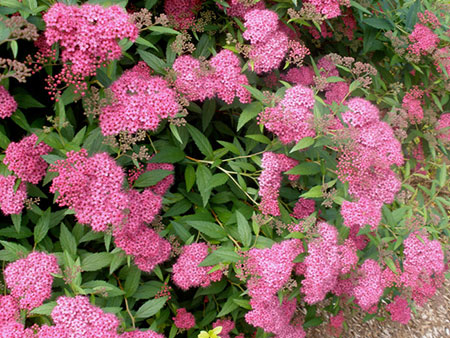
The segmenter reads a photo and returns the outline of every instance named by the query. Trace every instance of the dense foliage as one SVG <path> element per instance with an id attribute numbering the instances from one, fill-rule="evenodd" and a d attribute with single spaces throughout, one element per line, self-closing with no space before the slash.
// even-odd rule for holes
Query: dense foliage
<path id="1" fill-rule="evenodd" d="M 367 312 L 365 320 L 389 318 L 407 325 L 415 308 L 424 305 L 448 277 L 450 186 L 448 171 L 450 155 L 450 52 L 449 5 L 439 1 L 399 0 L 240 0 L 90 1 L 0 0 L 0 146 L 4 151 L 0 159 L 1 224 L 0 231 L 3 294 L 0 298 L 0 337 L 270 337 L 306 337 L 310 327 L 327 324 L 330 335 L 345 336 L 346 318 L 353 308 Z"/>

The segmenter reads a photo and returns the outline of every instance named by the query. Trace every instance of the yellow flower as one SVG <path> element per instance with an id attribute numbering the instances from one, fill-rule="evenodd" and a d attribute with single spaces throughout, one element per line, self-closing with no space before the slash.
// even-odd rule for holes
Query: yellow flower
<path id="1" fill-rule="evenodd" d="M 221 337 L 217 335 L 222 331 L 222 326 L 218 326 L 212 330 L 207 331 L 209 332 L 203 331 L 202 330 L 198 336 L 198 338 L 219 338 Z"/>

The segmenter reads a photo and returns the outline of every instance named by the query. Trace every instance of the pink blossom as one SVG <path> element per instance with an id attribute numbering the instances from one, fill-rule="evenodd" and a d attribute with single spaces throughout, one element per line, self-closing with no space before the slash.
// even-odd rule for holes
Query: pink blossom
<path id="1" fill-rule="evenodd" d="M 228 16 L 235 17 L 237 17 L 243 19 L 247 13 L 251 11 L 256 9 L 261 10 L 265 9 L 265 6 L 264 1 L 260 1 L 254 4 L 246 3 L 245 3 L 240 0 L 227 0 L 228 5 L 231 6 L 225 9 Z M 218 3 L 216 3 L 219 8 L 223 9 L 225 8 Z"/>
<path id="2" fill-rule="evenodd" d="M 176 29 L 187 29 L 191 27 L 194 23 L 195 19 L 195 13 L 199 11 L 202 4 L 202 0 L 165 0 L 164 5 L 164 11 L 167 16 Z"/>
<path id="3" fill-rule="evenodd" d="M 343 113 L 342 115 L 344 122 L 354 127 L 365 127 L 375 122 L 379 121 L 379 111 L 377 107 L 368 101 L 364 99 L 360 98 L 351 98 L 346 104 L 349 110 Z"/>
<path id="4" fill-rule="evenodd" d="M 151 330 L 142 331 L 138 330 L 134 330 L 136 331 L 125 332 L 120 335 L 119 336 L 119 337 L 124 338 L 165 338 L 163 334 L 160 334 Z"/>
<path id="5" fill-rule="evenodd" d="M 195 318 L 192 313 L 188 312 L 185 308 L 179 308 L 175 317 L 172 318 L 176 327 L 180 329 L 187 330 L 192 329 L 195 325 Z"/>
<path id="6" fill-rule="evenodd" d="M 383 287 L 381 281 L 381 269 L 377 262 L 371 259 L 367 259 L 363 264 L 359 270 L 360 277 L 357 285 L 354 289 L 354 295 L 358 304 L 363 310 L 367 311 L 372 310 L 372 307 L 377 304 L 379 300 L 383 293 Z"/>
<path id="7" fill-rule="evenodd" d="M 408 304 L 407 300 L 403 298 L 400 296 L 396 296 L 393 302 L 392 302 L 386 306 L 386 310 L 390 312 L 391 314 L 391 319 L 398 322 L 406 325 L 409 321 L 411 318 L 411 311 Z"/>
<path id="8" fill-rule="evenodd" d="M 412 53 L 416 55 L 423 55 L 430 54 L 436 48 L 439 43 L 439 38 L 432 30 L 420 23 L 417 23 L 414 27 L 413 32 L 409 35 L 409 39 L 412 44 L 408 46 L 408 50 Z"/>
<path id="9" fill-rule="evenodd" d="M 1 296 L 0 297 L 0 309 L 2 310 L 0 313 L 0 327 L 10 322 L 14 322 L 19 320 L 20 316 L 20 310 L 18 304 L 18 300 L 12 296 L 10 295 L 3 295 Z"/>
<path id="10" fill-rule="evenodd" d="M 112 313 L 106 313 L 100 308 L 90 304 L 88 297 L 82 296 L 71 297 L 61 296 L 56 300 L 57 304 L 51 314 L 53 321 L 57 327 L 64 329 L 67 333 L 69 337 L 81 337 L 104 338 L 117 337 L 117 330 L 119 325 L 119 321 Z"/>
<path id="11" fill-rule="evenodd" d="M 341 311 L 336 315 L 330 317 L 330 322 L 328 328 L 331 334 L 336 337 L 340 337 L 343 329 L 343 324 L 345 319 L 344 317 L 344 313 L 345 312 Z"/>
<path id="12" fill-rule="evenodd" d="M 103 231 L 107 230 L 109 224 L 116 225 L 120 225 L 124 216 L 123 211 L 127 205 L 127 198 L 122 190 L 122 186 L 125 176 L 121 167 L 106 153 L 100 153 L 88 158 L 87 150 L 83 149 L 78 152 L 71 151 L 67 153 L 67 159 L 63 160 L 59 160 L 52 164 L 50 170 L 58 173 L 58 176 L 53 179 L 50 190 L 53 194 L 58 191 L 59 195 L 55 201 L 61 206 L 66 206 L 74 210 L 77 220 L 83 224 L 89 224 L 94 231 Z"/>
<path id="13" fill-rule="evenodd" d="M 165 170 L 174 171 L 174 167 L 173 164 L 167 163 L 155 163 L 151 162 L 147 164 L 145 171 L 143 170 L 143 166 L 139 169 L 129 172 L 128 182 L 131 185 L 145 172 L 150 172 L 154 170 Z M 174 182 L 174 175 L 170 174 L 156 184 L 147 188 L 151 190 L 156 194 L 162 196 L 167 192 L 170 187 Z"/>
<path id="14" fill-rule="evenodd" d="M 4 276 L 6 284 L 11 292 L 11 296 L 18 300 L 19 307 L 22 309 L 31 310 L 42 305 L 45 299 L 50 298 L 53 279 L 52 274 L 56 274 L 60 271 L 56 257 L 42 252 L 32 252 L 27 257 L 16 261 L 7 265 L 4 271 Z"/>
<path id="15" fill-rule="evenodd" d="M 97 68 L 106 63 L 120 58 L 122 54 L 118 41 L 122 39 L 127 38 L 133 41 L 138 37 L 138 29 L 131 21 L 128 14 L 120 7 L 115 5 L 106 8 L 99 5 L 85 4 L 81 6 L 71 6 L 60 3 L 56 3 L 44 14 L 43 18 L 46 24 L 45 36 L 47 40 L 48 46 L 58 42 L 62 48 L 61 57 L 64 63 L 70 63 L 70 68 L 72 72 L 86 76 L 95 75 Z"/>
<path id="16" fill-rule="evenodd" d="M 303 137 L 315 137 L 315 131 L 312 125 L 313 116 L 312 109 L 315 101 L 313 91 L 309 88 L 301 85 L 297 85 L 286 90 L 284 97 L 278 105 L 273 108 L 268 108 L 259 114 L 259 123 L 263 125 L 270 131 L 277 135 L 282 143 L 287 144 L 300 141 Z"/>
<path id="17" fill-rule="evenodd" d="M 344 225 L 350 228 L 353 226 L 357 226 L 358 228 L 362 228 L 366 225 L 370 225 L 373 230 L 377 228 L 381 220 L 382 216 L 381 212 L 382 204 L 381 202 L 363 197 L 358 200 L 360 201 L 354 202 L 344 201 L 341 206 L 341 214 L 344 220 Z"/>
<path id="18" fill-rule="evenodd" d="M 436 130 L 440 132 L 439 136 L 437 137 L 445 141 L 450 141 L 450 113 L 445 113 L 447 114 L 442 114 L 439 119 L 437 125 Z M 442 131 L 440 130 L 445 129 L 447 130 Z"/>
<path id="19" fill-rule="evenodd" d="M 277 13 L 273 11 L 264 9 L 262 10 L 255 9 L 247 13 L 244 17 L 245 21 L 244 25 L 246 29 L 242 36 L 246 39 L 250 40 L 251 44 L 263 43 L 268 40 L 269 36 L 274 32 L 278 30 L 278 21 L 279 21 Z"/>
<path id="20" fill-rule="evenodd" d="M 21 179 L 36 185 L 45 175 L 48 165 L 41 156 L 49 153 L 52 149 L 51 147 L 41 142 L 37 145 L 38 137 L 34 134 L 24 138 L 19 143 L 11 142 L 8 146 L 5 153 L 4 163 L 8 166 L 8 169 L 12 171 Z"/>
<path id="21" fill-rule="evenodd" d="M 335 82 L 337 83 L 332 83 L 326 88 L 328 88 L 325 94 L 325 103 L 330 104 L 330 106 L 333 102 L 340 103 L 346 98 L 349 92 L 349 85 L 345 82 Z"/>
<path id="22" fill-rule="evenodd" d="M 313 68 L 308 66 L 304 66 L 300 67 L 290 68 L 286 75 L 282 76 L 282 79 L 288 82 L 291 82 L 295 84 L 300 84 L 304 86 L 310 86 L 314 83 L 314 79 L 313 79 L 315 74 Z"/>
<path id="23" fill-rule="evenodd" d="M 0 118 L 5 119 L 3 118 L 9 117 L 16 111 L 18 106 L 17 103 L 14 98 L 4 87 L 0 85 Z"/>
<path id="24" fill-rule="evenodd" d="M 340 5 L 350 7 L 350 3 L 349 0 L 305 0 L 305 2 L 313 4 L 316 8 L 317 12 L 323 15 L 328 19 L 330 19 L 341 15 Z"/>
<path id="25" fill-rule="evenodd" d="M 103 135 L 112 135 L 117 134 L 121 131 L 127 131 L 130 133 L 134 133 L 140 129 L 147 130 L 153 130 L 157 129 L 161 120 L 166 118 L 175 116 L 180 109 L 175 91 L 169 87 L 168 82 L 161 77 L 150 75 L 150 69 L 145 63 L 141 62 L 131 69 L 124 72 L 121 77 L 112 84 L 110 88 L 114 96 L 113 102 L 102 109 L 100 117 L 100 125 Z"/>
<path id="26" fill-rule="evenodd" d="M 294 207 L 291 216 L 300 219 L 306 218 L 312 214 L 315 210 L 315 201 L 311 199 L 299 198 Z"/>
<path id="27" fill-rule="evenodd" d="M 220 337 L 223 338 L 230 338 L 230 334 L 229 336 L 230 331 L 234 329 L 235 328 L 235 324 L 232 320 L 228 319 L 220 319 L 216 321 L 212 324 L 213 329 L 219 326 L 223 327 L 220 333 Z"/>
<path id="28" fill-rule="evenodd" d="M 424 114 L 422 107 L 422 99 L 424 92 L 416 86 L 409 90 L 405 95 L 402 102 L 402 107 L 408 112 L 408 116 L 411 123 L 418 123 L 422 121 Z"/>
<path id="29" fill-rule="evenodd" d="M 0 338 L 35 338 L 34 333 L 32 329 L 30 328 L 25 328 L 23 324 L 13 321 L 9 322 L 4 324 L 5 325 L 0 325 Z"/>
<path id="30" fill-rule="evenodd" d="M 192 287 L 205 287 L 209 286 L 211 282 L 219 281 L 222 277 L 222 271 L 218 270 L 210 274 L 207 273 L 212 267 L 204 267 L 198 266 L 206 257 L 208 254 L 208 246 L 204 243 L 195 243 L 183 247 L 182 252 L 177 261 L 172 267 L 173 271 L 172 278 L 175 284 L 185 291 Z"/>
<path id="31" fill-rule="evenodd" d="M 265 41 L 252 45 L 249 54 L 249 58 L 252 63 L 252 68 L 256 74 L 260 74 L 268 72 L 279 67 L 287 52 L 289 47 L 288 42 L 288 36 L 284 32 L 280 31 L 275 31 L 270 34 Z"/>
<path id="32" fill-rule="evenodd" d="M 0 196 L 2 196 L 0 203 L 0 207 L 2 211 L 5 215 L 16 214 L 20 214 L 24 206 L 24 203 L 27 196 L 26 187 L 25 183 L 21 182 L 16 191 L 15 187 L 16 183 L 16 177 L 12 175 L 6 176 L 0 175 Z"/>
<path id="33" fill-rule="evenodd" d="M 281 215 L 278 205 L 278 199 L 282 178 L 282 172 L 289 170 L 299 163 L 297 161 L 282 154 L 278 154 L 270 152 L 265 152 L 262 157 L 262 166 L 263 170 L 259 178 L 259 183 L 260 187 L 259 194 L 261 197 L 260 209 L 263 214 L 277 216 Z"/>

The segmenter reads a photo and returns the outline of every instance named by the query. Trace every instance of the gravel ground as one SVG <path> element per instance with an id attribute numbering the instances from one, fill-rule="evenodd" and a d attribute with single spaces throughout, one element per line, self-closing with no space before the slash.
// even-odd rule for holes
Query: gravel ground
<path id="1" fill-rule="evenodd" d="M 417 308 L 417 314 L 413 314 L 410 322 L 407 326 L 391 321 L 388 312 L 386 321 L 381 322 L 375 319 L 371 319 L 365 323 L 363 321 L 365 314 L 361 312 L 352 315 L 349 313 L 345 316 L 348 326 L 348 330 L 343 332 L 342 337 L 349 338 L 402 338 L 407 337 L 416 338 L 439 338 L 450 337 L 450 280 L 447 280 L 445 284 L 427 304 L 421 308 Z M 328 338 L 333 336 L 328 335 L 326 327 L 327 320 L 321 326 L 307 330 L 307 338 Z"/>

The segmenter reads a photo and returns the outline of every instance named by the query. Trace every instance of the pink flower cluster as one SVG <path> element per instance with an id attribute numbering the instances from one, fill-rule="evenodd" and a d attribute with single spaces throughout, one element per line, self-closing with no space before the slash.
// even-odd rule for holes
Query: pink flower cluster
<path id="1" fill-rule="evenodd" d="M 281 305 L 276 294 L 288 281 L 294 267 L 294 259 L 303 252 L 303 248 L 301 240 L 293 239 L 274 244 L 271 248 L 261 249 L 252 249 L 244 254 L 244 261 L 240 267 L 242 271 L 240 277 L 245 278 L 250 277 L 247 282 L 248 294 L 252 297 L 250 303 L 253 309 L 245 315 L 246 322 L 254 326 L 260 327 L 267 332 L 271 332 L 281 337 L 304 337 L 304 332 L 301 325 L 291 325 L 290 321 L 294 314 L 296 306 L 296 300 L 288 301 L 285 299 Z"/>
<path id="2" fill-rule="evenodd" d="M 426 55 L 432 53 L 436 48 L 440 41 L 438 36 L 431 29 L 420 23 L 417 23 L 414 27 L 413 32 L 409 36 L 409 40 L 412 44 L 408 46 L 408 50 L 412 53 L 419 56 L 422 55 Z"/>
<path id="3" fill-rule="evenodd" d="M 422 107 L 422 98 L 424 94 L 424 91 L 420 89 L 415 85 L 411 90 L 406 93 L 403 99 L 402 103 L 402 107 L 407 111 L 409 119 L 411 123 L 420 123 L 424 117 L 424 113 Z"/>
<path id="4" fill-rule="evenodd" d="M 42 252 L 32 252 L 27 257 L 16 261 L 7 265 L 4 271 L 4 276 L 6 285 L 11 292 L 11 296 L 17 300 L 18 304 L 21 309 L 31 310 L 43 304 L 44 300 L 50 298 L 53 279 L 52 273 L 55 274 L 60 271 L 56 257 Z"/>
<path id="5" fill-rule="evenodd" d="M 50 171 L 57 172 L 58 176 L 53 179 L 50 191 L 53 193 L 59 192 L 56 202 L 61 206 L 67 206 L 75 211 L 76 217 L 79 222 L 83 224 L 89 224 L 94 231 L 106 231 L 109 224 L 116 225 L 121 224 L 123 217 L 123 211 L 127 205 L 127 200 L 126 196 L 122 191 L 122 186 L 125 176 L 121 167 L 106 153 L 100 153 L 90 157 L 84 148 L 78 152 L 71 151 L 67 153 L 67 159 L 57 161 L 50 166 Z"/>
<path id="6" fill-rule="evenodd" d="M 309 242 L 308 247 L 308 254 L 302 264 L 304 272 L 305 278 L 302 282 L 302 291 L 305 295 L 305 301 L 310 304 L 316 303 L 324 299 L 327 293 L 334 289 L 338 281 L 338 276 L 349 272 L 357 264 L 358 260 L 356 253 L 356 247 L 352 240 L 348 240 L 342 245 L 338 245 L 338 234 L 336 228 L 326 223 L 321 223 L 317 226 L 320 237 Z M 300 272 L 297 266 L 296 273 Z"/>
<path id="7" fill-rule="evenodd" d="M 203 101 L 207 98 L 218 97 L 230 105 L 233 102 L 235 97 L 239 97 L 240 103 L 249 103 L 251 100 L 250 92 L 242 86 L 249 84 L 246 76 L 241 74 L 240 61 L 238 57 L 231 51 L 224 49 L 208 61 L 202 62 L 189 55 L 180 56 L 174 61 L 173 68 L 177 75 L 175 86 L 180 93 L 184 94 L 187 99 L 191 101 Z"/>
<path id="8" fill-rule="evenodd" d="M 206 243 L 194 243 L 183 247 L 182 252 L 177 261 L 172 267 L 173 271 L 172 278 L 175 284 L 179 287 L 184 290 L 194 287 L 205 287 L 209 286 L 211 282 L 219 281 L 222 277 L 223 273 L 221 269 L 208 274 L 211 267 L 204 267 L 198 266 L 206 257 L 208 254 L 208 247 Z"/>
<path id="9" fill-rule="evenodd" d="M 195 21 L 195 15 L 200 9 L 202 4 L 202 0 L 165 0 L 164 5 L 164 11 L 173 26 L 177 29 L 185 30 L 193 26 Z"/>
<path id="10" fill-rule="evenodd" d="M 382 272 L 381 268 L 377 262 L 371 259 L 367 259 L 358 270 L 358 274 L 361 276 L 358 280 L 358 283 L 353 290 L 353 295 L 355 296 L 357 304 L 364 310 L 368 312 L 372 312 L 376 306 L 379 300 L 383 293 L 384 288 L 381 277 L 382 276 Z"/>
<path id="11" fill-rule="evenodd" d="M 360 98 L 352 98 L 346 104 L 350 109 L 342 114 L 343 121 L 351 127 L 346 131 L 350 133 L 351 141 L 345 147 L 339 159 L 338 168 L 338 175 L 340 180 L 349 183 L 349 193 L 358 201 L 350 202 L 346 201 L 342 204 L 341 213 L 344 219 L 344 224 L 350 228 L 354 227 L 358 229 L 366 224 L 370 224 L 372 228 L 376 228 L 381 218 L 381 208 L 384 203 L 392 203 L 395 195 L 400 188 L 401 183 L 390 167 L 394 165 L 402 165 L 404 161 L 400 142 L 394 137 L 393 129 L 386 123 L 379 120 L 379 111 L 372 103 Z"/>
<path id="12" fill-rule="evenodd" d="M 305 86 L 311 86 L 314 82 L 314 78 L 315 74 L 313 68 L 308 66 L 303 66 L 299 67 L 296 67 L 289 69 L 287 73 L 281 77 L 285 81 L 290 82 L 295 84 L 299 84 Z"/>
<path id="13" fill-rule="evenodd" d="M 302 219 L 306 218 L 312 214 L 315 210 L 315 201 L 311 199 L 299 198 L 294 207 L 291 216 L 296 218 L 298 219 Z"/>
<path id="14" fill-rule="evenodd" d="M 251 41 L 251 49 L 249 53 L 249 59 L 251 60 L 253 70 L 258 74 L 268 72 L 279 67 L 289 48 L 288 36 L 279 26 L 278 20 L 278 15 L 273 11 L 262 9 L 255 9 L 245 14 L 245 20 L 244 25 L 247 30 L 243 33 L 243 37 Z"/>
<path id="15" fill-rule="evenodd" d="M 55 3 L 47 12 L 43 17 L 46 24 L 45 36 L 49 45 L 59 42 L 62 48 L 61 57 L 63 61 L 68 64 L 72 72 L 84 76 L 90 76 L 95 75 L 97 68 L 106 63 L 121 58 L 122 52 L 117 40 L 127 38 L 134 41 L 138 35 L 138 29 L 131 21 L 128 14 L 120 7 L 116 5 L 106 8 L 99 5 L 85 4 L 81 6 L 71 6 L 60 3 Z"/>
<path id="16" fill-rule="evenodd" d="M 213 329 L 219 326 L 223 327 L 220 333 L 220 337 L 223 338 L 230 338 L 230 334 L 229 336 L 230 331 L 234 329 L 235 328 L 235 324 L 232 320 L 228 319 L 220 319 L 216 321 L 212 324 Z"/>
<path id="17" fill-rule="evenodd" d="M 140 129 L 147 130 L 153 130 L 157 129 L 161 120 L 169 117 L 173 117 L 180 111 L 180 106 L 177 101 L 177 95 L 175 91 L 169 87 L 167 81 L 161 77 L 150 75 L 151 70 L 144 62 L 140 62 L 132 68 L 124 72 L 121 77 L 112 84 L 110 88 L 113 94 L 113 103 L 102 108 L 102 112 L 100 116 L 100 125 L 103 135 L 112 135 L 117 134 L 121 131 L 127 131 L 130 133 L 134 133 Z"/>
<path id="18" fill-rule="evenodd" d="M 4 119 L 5 118 L 9 117 L 16 111 L 18 106 L 17 103 L 12 95 L 1 85 L 0 86 L 0 118 Z"/>
<path id="19" fill-rule="evenodd" d="M 340 5 L 350 7 L 350 3 L 349 0 L 306 0 L 303 2 L 313 4 L 316 8 L 317 12 L 323 15 L 328 19 L 329 19 L 340 16 L 342 13 L 340 9 Z"/>
<path id="20" fill-rule="evenodd" d="M 45 175 L 48 165 L 41 156 L 49 153 L 52 149 L 51 147 L 41 142 L 37 145 L 38 137 L 34 134 L 24 138 L 19 143 L 11 142 L 8 146 L 5 153 L 4 163 L 8 166 L 8 169 L 14 172 L 21 180 L 34 184 L 37 184 Z"/>
<path id="21" fill-rule="evenodd" d="M 287 144 L 298 141 L 305 137 L 315 137 L 315 132 L 312 121 L 314 116 L 311 109 L 313 108 L 315 100 L 313 91 L 309 88 L 302 85 L 297 85 L 286 90 L 284 98 L 273 108 L 268 108 L 259 114 L 259 123 L 263 125 L 278 137 L 282 143 Z"/>
<path id="22" fill-rule="evenodd" d="M 345 320 L 343 311 L 341 311 L 335 316 L 330 317 L 330 322 L 328 327 L 329 333 L 333 335 L 335 337 L 340 337 L 343 329 L 343 324 L 344 320 Z"/>
<path id="23" fill-rule="evenodd" d="M 408 301 L 402 297 L 400 296 L 396 296 L 392 302 L 386 306 L 386 310 L 390 312 L 391 316 L 391 319 L 405 325 L 408 324 L 408 323 L 411 318 L 411 309 L 409 308 Z"/>
<path id="24" fill-rule="evenodd" d="M 436 129 L 441 132 L 438 136 L 442 140 L 450 142 L 450 113 L 446 113 L 441 115 L 438 121 Z M 447 130 L 442 130 L 442 129 L 446 129 Z"/>
<path id="25" fill-rule="evenodd" d="M 268 215 L 279 216 L 280 214 L 278 203 L 279 190 L 281 185 L 282 177 L 282 172 L 290 170 L 298 164 L 297 160 L 290 158 L 283 154 L 278 154 L 271 152 L 265 152 L 262 157 L 262 165 L 263 170 L 259 178 L 259 185 L 260 187 L 259 194 L 261 198 L 260 209 L 263 214 Z M 290 175 L 290 179 L 296 179 L 297 177 Z"/>
<path id="26" fill-rule="evenodd" d="M 195 325 L 195 318 L 192 313 L 188 312 L 185 308 L 179 308 L 175 317 L 172 318 L 176 327 L 183 330 L 188 330 L 194 327 Z"/>
<path id="27" fill-rule="evenodd" d="M 0 207 L 2 211 L 5 215 L 16 214 L 20 214 L 24 206 L 24 203 L 27 196 L 26 188 L 26 184 L 23 182 L 21 182 L 16 191 L 15 188 L 17 178 L 12 175 L 4 176 L 0 175 L 0 196 L 2 196 L 0 203 Z"/>
<path id="28" fill-rule="evenodd" d="M 226 2 L 230 7 L 226 7 L 226 12 L 228 16 L 235 17 L 242 19 L 244 18 L 247 13 L 253 10 L 257 9 L 261 10 L 265 9 L 265 6 L 264 1 L 259 1 L 253 4 L 248 3 L 244 2 L 241 0 L 227 0 Z M 219 8 L 223 9 L 225 8 L 218 3 L 216 3 Z"/>
<path id="29" fill-rule="evenodd" d="M 18 321 L 20 317 L 20 310 L 19 308 L 17 299 L 10 295 L 1 295 L 0 298 L 0 309 L 2 310 L 0 313 L 0 332 L 2 331 L 1 327 L 6 324 L 10 322 Z"/>
<path id="30" fill-rule="evenodd" d="M 135 169 L 129 171 L 128 176 L 128 182 L 130 186 L 145 172 L 150 172 L 154 170 L 166 170 L 173 171 L 174 169 L 173 164 L 167 163 L 154 163 L 150 162 L 152 163 L 148 163 L 145 170 L 143 169 L 143 165 L 140 165 L 139 169 L 135 168 Z M 156 194 L 162 196 L 167 192 L 170 187 L 174 182 L 174 175 L 170 174 L 156 184 L 148 187 L 151 190 Z M 154 157 L 151 155 L 150 159 Z"/>
<path id="31" fill-rule="evenodd" d="M 440 25 L 439 19 L 438 19 L 434 13 L 428 10 L 425 10 L 424 13 L 418 13 L 417 15 L 419 19 L 420 22 L 425 25 L 428 24 L 430 24 L 432 28 L 433 29 L 437 29 Z"/>

